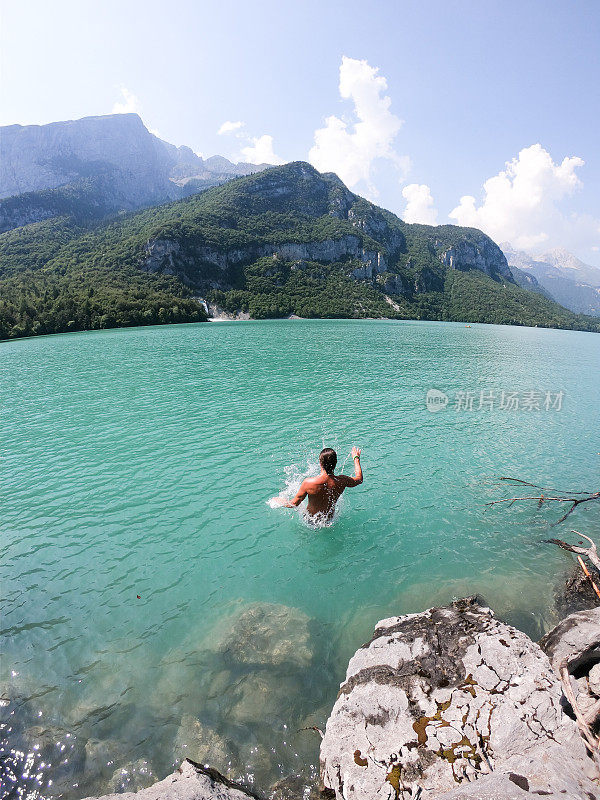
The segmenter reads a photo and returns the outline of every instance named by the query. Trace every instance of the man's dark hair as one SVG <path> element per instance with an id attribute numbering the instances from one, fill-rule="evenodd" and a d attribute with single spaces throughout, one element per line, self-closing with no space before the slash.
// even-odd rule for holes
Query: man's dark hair
<path id="1" fill-rule="evenodd" d="M 337 455 L 335 451 L 331 448 L 324 448 L 321 452 L 319 458 L 320 465 L 324 469 L 327 474 L 332 475 L 334 472 L 337 462 Z"/>

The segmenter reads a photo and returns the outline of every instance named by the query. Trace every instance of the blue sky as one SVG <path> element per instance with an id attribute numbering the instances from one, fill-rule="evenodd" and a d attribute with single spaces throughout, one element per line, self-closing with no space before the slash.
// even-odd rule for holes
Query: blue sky
<path id="1" fill-rule="evenodd" d="M 473 224 L 495 237 L 537 251 L 563 245 L 589 263 L 600 264 L 600 65 L 600 3 L 596 0 L 429 0 L 260 2 L 168 0 L 52 0 L 2 0 L 2 70 L 0 123 L 39 124 L 120 110 L 137 110 L 148 127 L 170 142 L 188 145 L 205 156 L 217 153 L 233 158 L 311 159 L 319 169 L 334 169 L 358 192 L 413 221 Z M 219 135 L 224 122 L 245 124 Z"/>

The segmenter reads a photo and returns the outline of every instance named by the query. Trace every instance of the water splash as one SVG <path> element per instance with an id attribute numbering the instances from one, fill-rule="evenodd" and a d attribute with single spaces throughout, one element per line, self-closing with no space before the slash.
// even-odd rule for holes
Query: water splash
<path id="1" fill-rule="evenodd" d="M 304 479 L 311 475 L 316 475 L 320 472 L 320 468 L 317 455 L 311 451 L 306 458 L 305 464 L 301 464 L 293 463 L 284 467 L 285 479 L 285 486 L 278 496 L 270 498 L 266 503 L 272 508 L 281 508 L 281 500 L 292 500 L 297 493 Z M 303 507 L 299 507 L 297 511 L 304 512 Z"/>
<path id="2" fill-rule="evenodd" d="M 282 500 L 291 500 L 297 493 L 304 479 L 310 476 L 319 475 L 321 468 L 317 451 L 310 451 L 304 464 L 293 463 L 284 467 L 285 477 L 285 486 L 278 496 L 270 498 L 266 501 L 270 508 L 282 508 Z M 299 518 L 304 525 L 311 528 L 331 527 L 340 516 L 344 504 L 342 495 L 337 502 L 333 515 L 327 515 L 320 513 L 313 515 L 307 515 L 304 501 L 297 509 Z M 337 473 L 342 473 L 346 464 L 351 456 L 351 452 L 349 452 Z"/>

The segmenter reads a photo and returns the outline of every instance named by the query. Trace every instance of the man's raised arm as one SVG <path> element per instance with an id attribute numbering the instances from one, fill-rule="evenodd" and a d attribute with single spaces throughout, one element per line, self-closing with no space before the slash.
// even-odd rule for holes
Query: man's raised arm
<path id="1" fill-rule="evenodd" d="M 363 476 L 360 461 L 360 456 L 361 452 L 359 448 L 353 447 L 351 453 L 354 461 L 355 473 L 355 477 L 346 476 L 342 476 L 345 480 L 345 485 L 348 487 L 352 487 L 360 485 L 363 481 Z"/>

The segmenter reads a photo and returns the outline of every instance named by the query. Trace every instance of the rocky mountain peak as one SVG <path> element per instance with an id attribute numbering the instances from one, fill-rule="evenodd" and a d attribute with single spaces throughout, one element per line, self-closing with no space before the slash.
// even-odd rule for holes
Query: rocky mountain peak
<path id="1" fill-rule="evenodd" d="M 46 195 L 42 197 L 29 195 L 69 187 L 69 199 L 74 202 L 78 199 L 88 204 L 90 192 L 89 178 L 94 180 L 102 196 L 92 200 L 103 213 L 131 210 L 180 198 L 238 176 L 260 171 L 267 165 L 235 164 L 219 155 L 205 160 L 187 146 L 176 147 L 150 133 L 138 114 L 113 114 L 52 123 L 45 125 L 13 125 L 0 128 L 0 199 L 28 195 L 18 202 L 18 208 L 0 208 L 3 231 L 60 214 L 64 204 L 61 198 Z"/>

